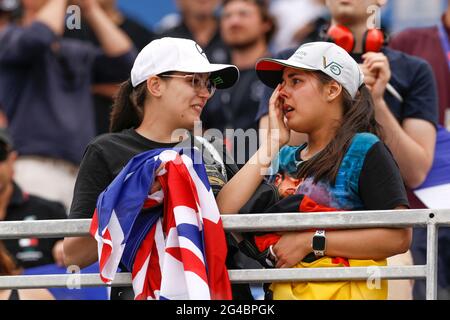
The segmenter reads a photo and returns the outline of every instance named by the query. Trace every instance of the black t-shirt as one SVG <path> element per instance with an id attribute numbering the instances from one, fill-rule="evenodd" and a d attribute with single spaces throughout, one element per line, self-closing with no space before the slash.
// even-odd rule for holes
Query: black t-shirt
<path id="1" fill-rule="evenodd" d="M 239 128 L 245 130 L 259 128 L 255 119 L 258 110 L 259 102 L 263 92 L 264 86 L 258 78 L 254 69 L 249 69 L 245 70 L 240 70 L 240 75 L 238 83 L 232 87 L 227 89 L 217 91 L 214 95 L 208 102 L 201 116 L 205 129 L 211 128 L 218 129 L 223 132 L 228 128 L 237 129 Z"/>
<path id="2" fill-rule="evenodd" d="M 122 23 L 119 27 L 129 36 L 133 43 L 136 48 L 140 51 L 148 44 L 155 39 L 156 39 L 156 35 L 148 29 L 136 21 L 135 21 L 126 17 Z"/>
<path id="3" fill-rule="evenodd" d="M 149 43 L 156 38 L 155 34 L 134 20 L 124 17 L 123 21 L 118 27 L 125 32 L 129 37 L 138 51 L 142 50 Z M 112 100 L 108 97 L 100 95 L 93 95 L 93 98 L 95 107 L 96 129 L 97 135 L 109 132 L 109 117 L 111 110 Z M 82 22 L 82 25 L 80 29 L 69 30 L 65 29 L 64 37 L 73 38 L 90 42 L 98 46 L 100 45 L 96 36 L 88 24 Z"/>
<path id="4" fill-rule="evenodd" d="M 405 187 L 398 166 L 389 150 L 384 143 L 380 141 L 372 146 L 368 152 L 359 178 L 359 194 L 366 210 L 389 210 L 402 205 L 409 206 Z"/>
<path id="5" fill-rule="evenodd" d="M 365 141 L 361 139 L 358 146 L 347 152 L 341 164 L 335 186 L 325 183 L 319 182 L 316 184 L 311 183 L 312 178 L 306 178 L 299 187 L 297 192 L 308 196 L 318 203 L 338 209 L 351 210 L 390 210 L 400 206 L 409 206 L 408 200 L 405 187 L 398 166 L 386 145 L 380 141 L 373 143 L 367 151 L 363 151 L 371 142 L 367 139 Z M 300 151 L 304 148 L 303 144 L 294 154 L 299 165 L 303 165 L 300 156 Z"/>
<path id="6" fill-rule="evenodd" d="M 134 45 L 139 51 L 143 49 L 147 44 L 156 38 L 155 34 L 145 27 L 139 23 L 125 16 L 124 19 L 118 27 L 125 32 L 130 38 Z M 87 41 L 91 42 L 98 46 L 100 45 L 97 38 L 95 34 L 92 30 L 89 25 L 82 21 L 81 29 L 72 29 L 74 30 L 65 29 L 64 37 Z"/>
<path id="7" fill-rule="evenodd" d="M 112 181 L 133 157 L 143 152 L 158 148 L 188 147 L 194 145 L 198 146 L 198 136 L 194 143 L 192 137 L 181 144 L 167 143 L 160 143 L 149 140 L 139 134 L 133 129 L 127 129 L 119 133 L 111 133 L 100 136 L 90 143 L 87 148 L 80 167 L 75 187 L 74 196 L 70 212 L 69 218 L 74 219 L 91 218 L 95 209 L 98 196 Z M 210 139 L 207 147 L 202 143 L 203 158 L 208 178 L 214 194 L 216 196 L 225 183 L 239 170 L 227 154 L 222 142 L 218 140 Z M 234 299 L 251 299 L 251 294 L 248 285 L 238 284 L 232 284 L 233 295 Z M 111 299 L 133 299 L 133 294 L 130 287 L 112 288 Z M 237 249 L 229 247 L 226 265 L 230 268 L 236 268 L 232 257 Z M 225 166 L 220 165 L 216 160 L 219 155 Z M 209 151 L 212 146 L 215 151 Z"/>
<path id="8" fill-rule="evenodd" d="M 19 221 L 42 220 L 65 219 L 67 218 L 64 206 L 60 203 L 51 201 L 41 198 L 23 193 L 21 189 L 16 185 L 14 185 L 14 191 L 9 205 L 7 209 L 7 214 L 4 221 Z M 13 257 L 18 265 L 25 268 L 29 268 L 54 263 L 52 252 L 53 246 L 59 239 L 55 238 L 51 239 L 24 238 L 20 239 L 2 240 L 6 247 Z"/>
<path id="9" fill-rule="evenodd" d="M 140 153 L 159 148 L 172 148 L 176 146 L 187 147 L 192 145 L 192 139 L 188 139 L 181 144 L 169 143 L 160 143 L 149 140 L 139 134 L 133 129 L 127 129 L 119 133 L 103 134 L 90 143 L 86 150 L 85 154 L 81 163 L 75 187 L 73 200 L 70 212 L 69 218 L 76 219 L 91 218 L 95 209 L 98 196 L 99 196 L 132 158 Z M 232 161 L 226 154 L 225 148 L 218 148 L 222 144 L 219 141 L 213 142 L 219 155 L 226 164 L 224 168 L 216 162 L 214 158 L 207 148 L 203 148 L 203 157 L 210 184 L 216 196 L 223 186 L 232 176 L 236 169 L 231 167 L 233 166 Z M 199 145 L 197 141 L 195 145 Z"/>
<path id="10" fill-rule="evenodd" d="M 231 59 L 230 51 L 223 41 L 221 37 L 219 28 L 217 28 L 216 32 L 213 37 L 207 45 L 202 47 L 211 63 L 227 64 L 230 63 Z M 192 32 L 191 32 L 183 21 L 181 24 L 171 29 L 165 31 L 158 36 L 163 37 L 173 37 L 190 39 L 194 39 Z"/>

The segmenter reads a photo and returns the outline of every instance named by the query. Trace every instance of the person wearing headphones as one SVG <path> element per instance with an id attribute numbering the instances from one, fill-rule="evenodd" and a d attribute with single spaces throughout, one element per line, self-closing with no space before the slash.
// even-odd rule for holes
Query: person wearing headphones
<path id="1" fill-rule="evenodd" d="M 436 138 L 436 131 L 438 119 L 438 110 L 436 86 L 431 68 L 427 62 L 423 60 L 386 47 L 386 37 L 380 29 L 368 29 L 367 25 L 373 18 L 368 7 L 381 8 L 387 0 L 340 1 L 336 0 L 327 0 L 326 4 L 331 14 L 331 25 L 321 40 L 334 42 L 345 49 L 359 63 L 364 75 L 364 80 L 371 93 L 374 102 L 376 118 L 385 131 L 384 141 L 391 151 L 399 166 L 402 177 L 407 187 L 411 208 L 424 208 L 423 204 L 419 200 L 410 190 L 419 186 L 425 179 L 432 165 Z M 271 93 L 269 88 L 261 102 L 257 118 L 260 124 L 260 129 L 268 128 L 268 99 Z M 408 289 L 398 290 L 403 293 L 390 293 L 391 298 L 408 299 L 412 298 L 410 280 L 402 280 Z M 294 134 L 291 138 L 290 145 L 298 145 L 307 140 L 305 136 Z M 412 264 L 409 252 L 397 262 L 393 261 L 389 263 Z M 294 51 L 283 51 L 277 56 L 283 59 L 289 57 Z M 397 287 L 391 284 L 391 288 Z"/>
<path id="2" fill-rule="evenodd" d="M 419 192 L 422 201 L 430 208 L 449 207 L 448 190 L 444 189 L 435 190 L 424 198 L 423 193 L 429 187 L 433 187 L 433 177 L 437 178 L 441 186 L 450 183 L 450 156 L 449 152 L 450 134 L 450 92 L 449 88 L 450 78 L 450 0 L 447 0 L 447 8 L 437 20 L 434 26 L 408 28 L 397 33 L 388 43 L 391 48 L 426 60 L 432 66 L 438 89 L 439 113 L 439 120 L 434 163 L 426 182 L 415 193 Z M 437 299 L 450 299 L 450 255 L 444 250 L 440 250 L 438 257 L 438 282 Z M 411 251 L 415 264 L 425 264 L 427 252 L 426 247 L 427 230 L 423 228 L 415 228 Z M 414 282 L 413 299 L 425 300 L 426 293 L 426 281 L 418 279 Z M 440 227 L 438 248 L 444 248 L 450 246 L 450 227 Z M 444 200 L 443 204 L 437 206 L 436 202 Z"/>

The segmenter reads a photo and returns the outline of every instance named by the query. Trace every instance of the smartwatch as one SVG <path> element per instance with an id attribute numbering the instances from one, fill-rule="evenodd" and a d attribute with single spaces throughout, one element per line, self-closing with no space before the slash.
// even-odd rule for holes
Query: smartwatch
<path id="1" fill-rule="evenodd" d="M 312 248 L 315 256 L 317 257 L 321 257 L 325 255 L 326 243 L 326 239 L 325 230 L 317 230 L 314 235 L 312 239 Z"/>

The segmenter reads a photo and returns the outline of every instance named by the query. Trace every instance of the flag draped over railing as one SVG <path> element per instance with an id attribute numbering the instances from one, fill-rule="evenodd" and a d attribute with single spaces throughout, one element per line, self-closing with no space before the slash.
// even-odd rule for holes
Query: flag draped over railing
<path id="1" fill-rule="evenodd" d="M 91 227 L 91 233 L 98 242 L 98 252 L 101 278 L 106 283 L 111 283 L 121 262 L 132 274 L 132 283 L 136 299 L 231 299 L 231 288 L 225 263 L 227 250 L 224 232 L 220 216 L 199 151 L 195 149 L 156 149 L 136 156 L 129 162 L 103 193 L 99 196 Z M 163 188 L 149 196 L 149 191 L 157 178 Z"/>

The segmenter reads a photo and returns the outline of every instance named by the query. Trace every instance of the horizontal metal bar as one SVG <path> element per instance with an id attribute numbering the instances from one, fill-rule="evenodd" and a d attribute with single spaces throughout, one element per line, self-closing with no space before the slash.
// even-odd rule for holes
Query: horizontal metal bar
<path id="1" fill-rule="evenodd" d="M 5 222 L 7 221 L 0 222 L 0 239 L 16 239 L 28 237 L 43 238 L 62 238 L 66 236 L 84 236 L 89 234 L 89 230 L 91 219 L 83 219 L 81 220 L 51 220 L 29 221 L 17 221 Z"/>
<path id="2" fill-rule="evenodd" d="M 271 269 L 249 270 L 230 270 L 229 272 L 231 281 L 237 283 L 282 282 L 309 281 L 326 281 L 349 280 L 365 280 L 369 278 L 390 279 L 416 279 L 425 278 L 426 274 L 426 266 L 418 265 L 416 266 L 411 266 L 371 267 L 356 267 L 334 268 L 312 268 L 298 269 L 294 268 L 286 269 Z"/>
<path id="3" fill-rule="evenodd" d="M 425 278 L 426 274 L 426 267 L 421 265 L 419 266 L 404 266 L 400 267 L 396 266 L 375 268 L 371 267 L 331 268 L 293 269 L 267 269 L 229 270 L 230 282 L 237 283 L 285 282 L 304 281 L 326 281 L 349 280 L 384 279 L 416 279 Z M 71 288 L 78 287 L 107 286 L 101 280 L 98 274 L 68 274 L 62 275 L 4 276 L 0 278 L 0 289 L 16 288 L 20 289 L 54 287 L 67 287 Z M 127 286 L 131 284 L 131 273 L 118 273 L 111 286 Z"/>
<path id="4" fill-rule="evenodd" d="M 301 213 L 234 215 L 223 215 L 222 219 L 225 230 L 242 232 L 249 231 L 280 231 L 297 230 L 313 228 L 337 228 L 394 227 L 425 226 L 432 221 L 437 225 L 450 225 L 450 209 L 441 210 L 422 209 L 418 210 L 374 211 L 361 211 L 326 213 Z M 91 219 L 76 219 L 72 220 L 51 220 L 0 222 L 0 239 L 12 239 L 32 236 L 38 238 L 57 238 L 67 236 L 84 236 L 88 234 Z"/>
<path id="5" fill-rule="evenodd" d="M 386 227 L 394 227 L 425 226 L 431 221 L 437 220 L 438 215 L 441 224 L 446 224 L 450 225 L 450 210 L 413 209 L 413 210 L 365 211 L 335 212 L 330 213 L 295 213 L 273 214 L 233 215 L 222 216 L 224 227 L 226 230 L 235 231 L 288 231 L 315 228 L 329 228 L 340 229 Z"/>
<path id="6" fill-rule="evenodd" d="M 61 274 L 57 275 L 35 275 L 13 276 L 6 276 L 0 277 L 0 290 L 3 289 L 14 288 L 21 289 L 44 288 L 77 288 L 82 287 L 105 286 L 107 285 L 101 281 L 99 274 Z M 118 273 L 114 281 L 112 286 L 129 286 L 131 283 L 131 273 Z"/>

